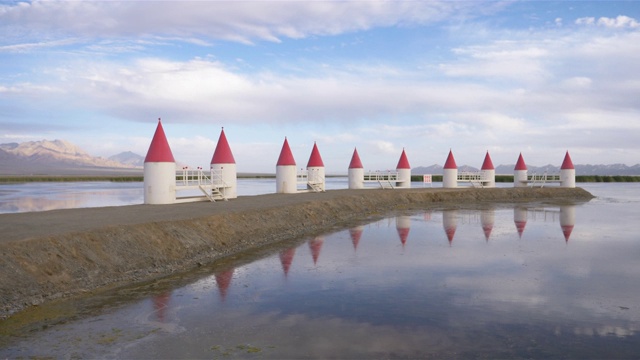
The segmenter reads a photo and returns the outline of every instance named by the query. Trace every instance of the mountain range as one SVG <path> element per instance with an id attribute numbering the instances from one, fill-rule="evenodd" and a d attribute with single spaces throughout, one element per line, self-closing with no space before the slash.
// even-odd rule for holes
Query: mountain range
<path id="1" fill-rule="evenodd" d="M 132 174 L 141 175 L 144 162 L 144 157 L 129 151 L 120 153 L 106 158 L 92 156 L 77 146 L 65 140 L 42 140 L 19 143 L 12 143 L 0 144 L 0 175 L 25 175 L 30 174 L 53 175 L 84 175 L 109 174 Z M 640 175 L 640 164 L 629 166 L 622 164 L 600 165 L 579 165 L 574 165 L 577 175 Z M 411 169 L 413 175 L 430 174 L 438 175 L 443 173 L 443 167 L 437 164 L 426 167 L 422 166 Z M 547 165 L 538 167 L 527 165 L 529 174 L 541 174 L 546 172 L 552 174 L 559 172 L 559 166 Z M 514 164 L 500 165 L 496 167 L 496 174 L 513 174 Z M 459 171 L 475 172 L 480 170 L 471 166 L 465 165 L 457 167 Z"/>
<path id="2" fill-rule="evenodd" d="M 77 146 L 65 140 L 44 140 L 19 143 L 10 143 L 0 144 L 0 175 L 23 175 L 30 174 L 53 175 L 80 175 L 141 173 L 144 158 L 131 152 L 126 152 L 106 158 L 92 156 Z"/>

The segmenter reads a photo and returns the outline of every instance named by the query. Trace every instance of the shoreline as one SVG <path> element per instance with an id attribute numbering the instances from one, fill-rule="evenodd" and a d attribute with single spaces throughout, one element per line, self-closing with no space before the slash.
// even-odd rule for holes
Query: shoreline
<path id="1" fill-rule="evenodd" d="M 7 318 L 24 309 L 54 300 L 108 287 L 136 284 L 195 269 L 232 255 L 285 241 L 346 227 L 351 223 L 376 216 L 385 216 L 397 211 L 441 208 L 450 206 L 463 207 L 531 202 L 540 202 L 552 204 L 589 201 L 594 196 L 580 188 L 459 188 L 455 189 L 427 188 L 386 190 L 376 189 L 350 190 L 329 190 L 323 193 L 275 194 L 244 196 L 225 202 L 201 202 L 166 205 L 136 205 L 98 208 L 68 209 L 29 213 L 0 214 L 0 273 L 0 319 Z"/>

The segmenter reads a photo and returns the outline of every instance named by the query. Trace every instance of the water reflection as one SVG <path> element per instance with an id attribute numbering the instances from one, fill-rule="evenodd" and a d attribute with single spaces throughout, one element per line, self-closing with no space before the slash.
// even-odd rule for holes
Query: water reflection
<path id="1" fill-rule="evenodd" d="M 633 286 L 639 273 L 637 231 L 629 231 L 607 225 L 614 221 L 604 204 L 535 207 L 522 205 L 516 208 L 451 209 L 398 216 L 309 239 L 251 263 L 228 266 L 193 283 L 103 316 L 102 329 L 122 326 L 130 319 L 136 319 L 125 331 L 139 331 L 142 340 L 120 339 L 116 346 L 96 348 L 96 318 L 46 331 L 4 351 L 0 355 L 50 355 L 62 358 L 60 336 L 72 340 L 77 357 L 90 356 L 125 358 L 193 358 L 252 357 L 251 348 L 262 358 L 580 358 L 634 358 L 640 348 L 640 309 L 637 305 L 640 288 Z M 635 207 L 621 221 L 630 221 L 639 215 Z"/>

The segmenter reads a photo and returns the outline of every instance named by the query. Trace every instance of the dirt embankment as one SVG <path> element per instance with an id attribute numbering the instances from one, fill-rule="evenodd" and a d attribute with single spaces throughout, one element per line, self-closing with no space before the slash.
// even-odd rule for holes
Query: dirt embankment
<path id="1" fill-rule="evenodd" d="M 146 281 L 180 271 L 186 271 L 238 252 L 278 242 L 316 234 L 333 228 L 344 227 L 357 220 L 372 216 L 382 216 L 396 210 L 433 208 L 484 203 L 507 203 L 531 201 L 585 201 L 594 197 L 584 189 L 543 188 L 468 189 L 349 190 L 335 190 L 317 194 L 276 194 L 237 198 L 228 202 L 169 205 L 142 205 L 106 208 L 61 210 L 52 212 L 0 215 L 0 319 L 22 309 L 45 301 L 102 287 Z"/>

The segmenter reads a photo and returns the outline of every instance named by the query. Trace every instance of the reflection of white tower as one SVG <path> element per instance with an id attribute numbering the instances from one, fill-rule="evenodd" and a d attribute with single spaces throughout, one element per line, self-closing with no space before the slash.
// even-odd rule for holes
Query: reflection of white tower
<path id="1" fill-rule="evenodd" d="M 144 163 L 144 204 L 170 204 L 175 202 L 176 198 L 176 164 L 164 132 L 160 119 L 158 119 L 158 124 L 146 156 Z"/>
<path id="2" fill-rule="evenodd" d="M 307 165 L 308 177 L 308 183 L 314 184 L 318 187 L 320 191 L 325 191 L 325 169 L 323 161 L 320 154 L 316 143 L 314 141 L 314 145 Z M 311 190 L 310 185 L 307 185 L 309 190 Z"/>
<path id="3" fill-rule="evenodd" d="M 524 161 L 521 152 L 514 168 L 514 187 L 527 187 L 527 179 L 528 175 L 527 167 Z"/>
<path id="4" fill-rule="evenodd" d="M 522 237 L 527 221 L 527 209 L 522 207 L 515 207 L 514 210 L 514 222 L 520 239 Z"/>
<path id="5" fill-rule="evenodd" d="M 411 221 L 409 216 L 397 216 L 396 219 L 396 228 L 401 242 L 403 247 L 406 243 L 409 234 Z"/>
<path id="6" fill-rule="evenodd" d="M 351 161 L 349 165 L 348 171 L 348 175 L 349 189 L 360 189 L 364 188 L 364 169 L 356 148 L 354 150 Z"/>
<path id="7" fill-rule="evenodd" d="M 232 153 L 224 132 L 224 128 L 222 130 L 211 161 L 210 168 L 213 174 L 218 173 L 225 186 L 223 190 L 222 189 L 224 196 L 228 199 L 232 199 L 237 198 L 237 173 L 235 160 Z"/>
<path id="8" fill-rule="evenodd" d="M 457 210 L 443 210 L 443 226 L 450 245 L 452 244 L 457 227 L 457 223 L 458 219 Z"/>
<path id="9" fill-rule="evenodd" d="M 568 188 L 575 188 L 575 169 L 568 151 L 567 151 L 560 170 L 560 186 Z"/>
<path id="10" fill-rule="evenodd" d="M 486 241 L 488 241 L 494 226 L 495 220 L 495 209 L 491 208 L 490 209 L 480 210 L 480 220 L 483 231 Z"/>
<path id="11" fill-rule="evenodd" d="M 481 169 L 481 179 L 484 180 L 483 185 L 485 187 L 491 188 L 495 187 L 495 169 L 491 159 L 488 151 L 487 150 Z"/>
<path id="12" fill-rule="evenodd" d="M 571 234 L 573 230 L 575 222 L 575 213 L 576 205 L 566 205 L 564 206 L 560 206 L 560 223 L 563 234 L 566 242 L 568 242 Z"/>
<path id="13" fill-rule="evenodd" d="M 405 150 L 403 149 L 398 163 L 396 169 L 398 173 L 398 178 L 396 183 L 396 187 L 401 188 L 411 188 L 411 168 L 407 158 Z"/>
<path id="14" fill-rule="evenodd" d="M 443 188 L 457 188 L 457 181 L 458 171 L 456 163 L 451 150 L 450 150 L 444 166 L 443 173 Z"/>
<path id="15" fill-rule="evenodd" d="M 276 193 L 297 193 L 297 175 L 296 164 L 290 149 L 286 136 L 283 145 L 276 167 Z"/>

